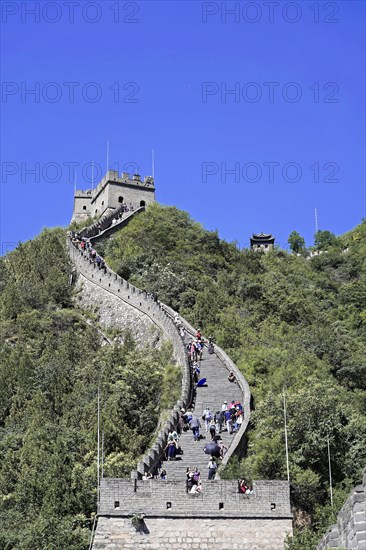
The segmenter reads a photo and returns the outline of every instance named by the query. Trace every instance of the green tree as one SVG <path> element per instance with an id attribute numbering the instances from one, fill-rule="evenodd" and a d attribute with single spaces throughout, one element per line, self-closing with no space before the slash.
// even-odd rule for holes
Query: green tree
<path id="1" fill-rule="evenodd" d="M 326 250 L 331 247 L 337 244 L 338 240 L 334 233 L 331 232 L 327 230 L 319 230 L 315 233 L 314 238 L 314 246 L 319 250 Z"/>
<path id="2" fill-rule="evenodd" d="M 302 253 L 305 249 L 305 241 L 303 237 L 296 231 L 291 231 L 293 232 L 289 235 L 288 242 L 292 251 L 296 254 Z"/>

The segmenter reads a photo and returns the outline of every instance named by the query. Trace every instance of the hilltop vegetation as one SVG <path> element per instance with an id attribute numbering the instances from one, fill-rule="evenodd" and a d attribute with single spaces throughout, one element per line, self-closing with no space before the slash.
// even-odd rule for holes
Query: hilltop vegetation
<path id="1" fill-rule="evenodd" d="M 158 423 L 161 409 L 173 407 L 171 385 L 179 383 L 171 362 L 171 345 L 164 345 L 160 351 L 151 349 L 137 350 L 131 335 L 126 334 L 123 345 L 101 346 L 101 339 L 96 327 L 86 323 L 87 313 L 73 307 L 73 292 L 70 283 L 71 268 L 66 251 L 64 230 L 45 230 L 37 239 L 20 245 L 15 251 L 0 260 L 0 312 L 2 320 L 0 378 L 0 549 L 5 550 L 83 550 L 88 548 L 91 524 L 96 510 L 97 450 L 97 398 L 99 385 L 101 417 L 104 443 L 104 475 L 109 476 L 128 476 L 149 443 Z"/>
<path id="2" fill-rule="evenodd" d="M 184 212 L 154 205 L 100 247 L 110 266 L 139 287 L 155 293 L 220 344 L 228 352 L 251 384 L 255 407 L 245 460 L 231 462 L 225 473 L 226 477 L 286 478 L 282 395 L 286 389 L 292 497 L 298 525 L 304 527 L 289 545 L 290 550 L 311 550 L 366 464 L 366 364 L 366 223 L 337 239 L 323 234 L 319 247 L 327 243 L 326 252 L 309 260 L 277 250 L 267 255 L 238 250 L 237 245 L 220 240 L 216 232 L 207 232 Z M 77 308 L 70 283 L 71 269 L 65 247 L 65 232 L 59 229 L 43 232 L 36 240 L 21 245 L 0 261 L 0 311 L 2 320 L 0 382 L 0 548 L 8 550 L 81 550 L 87 548 L 96 501 L 96 423 L 98 384 L 100 389 L 101 419 L 104 434 L 105 476 L 127 476 L 150 442 L 162 410 L 171 406 L 175 396 L 168 389 L 177 384 L 176 369 L 171 367 L 171 350 L 168 345 L 159 350 L 137 350 L 131 335 L 126 335 L 123 345 L 103 346 L 93 316 Z M 331 450 L 334 485 L 334 510 L 329 504 L 327 440 Z"/>
<path id="3" fill-rule="evenodd" d="M 331 520 L 353 484 L 357 482 L 366 463 L 366 255 L 366 222 L 342 237 L 335 238 L 328 232 L 319 232 L 317 247 L 327 252 L 310 259 L 276 250 L 268 255 L 239 250 L 235 244 L 220 240 L 217 233 L 206 231 L 183 212 L 154 204 L 114 237 L 101 244 L 100 249 L 111 267 L 134 284 L 149 291 L 156 291 L 160 299 L 176 309 L 196 326 L 200 326 L 206 335 L 213 335 L 217 343 L 227 351 L 247 378 L 253 393 L 255 409 L 249 437 L 247 457 L 241 463 L 233 462 L 225 472 L 228 477 L 243 475 L 252 478 L 287 478 L 284 444 L 283 395 L 285 390 L 287 400 L 289 452 L 293 502 L 298 525 L 306 528 L 290 544 L 290 548 L 313 549 L 319 534 Z M 329 506 L 328 439 L 330 448 L 334 485 L 334 510 Z"/>

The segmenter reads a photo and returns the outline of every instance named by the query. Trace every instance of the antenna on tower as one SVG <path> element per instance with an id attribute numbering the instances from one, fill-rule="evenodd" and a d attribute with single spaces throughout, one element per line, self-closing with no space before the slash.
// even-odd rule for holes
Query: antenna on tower
<path id="1" fill-rule="evenodd" d="M 109 167 L 109 140 L 107 140 L 107 144 L 106 161 L 106 170 L 108 173 Z"/>
<path id="2" fill-rule="evenodd" d="M 92 189 L 94 189 L 94 161 L 92 161 L 92 178 L 91 176 L 92 182 Z"/>
<path id="3" fill-rule="evenodd" d="M 152 149 L 152 175 L 153 179 L 155 176 L 154 172 L 155 172 L 154 154 L 154 149 Z"/>
<path id="4" fill-rule="evenodd" d="M 318 216 L 317 209 L 315 206 L 315 231 L 317 234 L 318 230 Z"/>

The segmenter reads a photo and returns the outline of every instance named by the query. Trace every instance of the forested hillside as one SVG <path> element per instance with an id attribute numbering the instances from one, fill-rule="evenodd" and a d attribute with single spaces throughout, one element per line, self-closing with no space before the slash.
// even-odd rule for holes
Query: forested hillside
<path id="1" fill-rule="evenodd" d="M 320 534 L 332 520 L 351 487 L 359 479 L 366 460 L 366 222 L 339 239 L 327 231 L 317 233 L 315 240 L 317 247 L 324 254 L 308 259 L 302 245 L 301 256 L 276 250 L 268 255 L 239 250 L 235 243 L 227 243 L 219 239 L 217 233 L 206 231 L 186 214 L 176 209 L 155 204 L 112 238 L 99 245 L 110 267 L 134 284 L 149 291 L 156 291 L 160 299 L 173 307 L 207 335 L 213 335 L 217 343 L 227 351 L 246 377 L 252 389 L 255 409 L 249 437 L 247 457 L 240 463 L 232 462 L 225 473 L 226 477 L 270 478 L 286 478 L 283 409 L 283 392 L 287 397 L 288 436 L 293 505 L 299 530 L 289 546 L 292 550 L 312 550 Z M 334 509 L 330 507 L 328 468 L 328 439 L 330 448 L 334 487 Z"/>
<path id="2" fill-rule="evenodd" d="M 71 268 L 65 247 L 66 231 L 57 229 L 44 231 L 39 238 L 21 245 L 0 261 L 1 362 L 0 367 L 0 550 L 83 550 L 88 548 L 92 518 L 96 511 L 97 459 L 97 400 L 99 385 L 101 418 L 104 444 L 104 475 L 109 476 L 128 476 L 149 443 L 158 423 L 161 411 L 172 407 L 180 390 L 180 371 L 171 365 L 171 345 L 165 345 L 159 350 L 148 349 L 137 350 L 132 335 L 124 334 L 124 345 L 103 346 L 93 315 L 75 308 L 70 280 Z"/>
<path id="3" fill-rule="evenodd" d="M 287 396 L 290 467 L 293 500 L 299 532 L 289 546 L 292 550 L 311 550 L 366 464 L 366 222 L 339 239 L 325 232 L 317 235 L 317 248 L 327 251 L 311 259 L 277 250 L 267 255 L 238 250 L 236 244 L 221 241 L 216 233 L 206 231 L 185 213 L 155 204 L 99 247 L 110 266 L 139 287 L 154 292 L 222 346 L 236 362 L 251 385 L 255 407 L 245 460 L 231 463 L 224 474 L 228 477 L 286 478 L 283 418 L 283 391 Z M 32 550 L 37 549 L 78 550 L 87 549 L 92 519 L 96 509 L 96 484 L 97 398 L 99 385 L 104 448 L 104 475 L 127 476 L 150 442 L 161 413 L 176 401 L 172 387 L 179 391 L 179 374 L 171 365 L 171 349 L 164 345 L 161 350 L 137 350 L 132 335 L 124 335 L 124 345 L 103 346 L 94 313 L 77 309 L 73 288 L 70 284 L 71 267 L 66 251 L 64 230 L 45 230 L 36 240 L 25 243 L 0 260 L 1 363 L 0 368 L 0 549 Z M 327 442 L 329 438 L 334 482 L 334 511 L 329 504 Z"/>

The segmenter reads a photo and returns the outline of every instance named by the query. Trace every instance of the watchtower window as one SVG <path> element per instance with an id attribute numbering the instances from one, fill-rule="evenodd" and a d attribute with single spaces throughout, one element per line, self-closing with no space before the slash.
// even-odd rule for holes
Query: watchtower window
<path id="1" fill-rule="evenodd" d="M 119 195 L 118 200 L 119 203 L 123 203 L 123 198 L 124 197 L 120 196 Z"/>
<path id="2" fill-rule="evenodd" d="M 104 206 L 104 201 L 102 201 L 102 206 Z"/>
<path id="3" fill-rule="evenodd" d="M 84 204 L 83 209 L 84 210 L 86 210 L 86 206 Z"/>
<path id="4" fill-rule="evenodd" d="M 140 203 L 140 207 L 142 207 L 146 206 L 146 202 L 143 200 L 141 200 Z"/>

